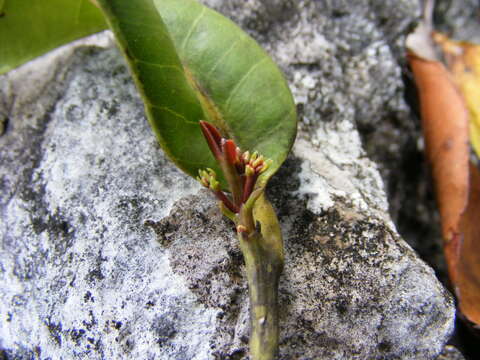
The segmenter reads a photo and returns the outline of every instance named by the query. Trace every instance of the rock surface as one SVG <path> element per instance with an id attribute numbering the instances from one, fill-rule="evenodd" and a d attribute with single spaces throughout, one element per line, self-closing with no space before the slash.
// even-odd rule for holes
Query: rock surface
<path id="1" fill-rule="evenodd" d="M 0 138 L 0 317 L 0 346 L 6 359 L 248 359 L 248 305 L 242 260 L 231 225 L 217 213 L 213 198 L 191 179 L 179 172 L 164 156 L 146 122 L 140 100 L 118 51 L 106 41 L 106 48 L 82 47 L 40 60 L 0 78 L 0 116 L 8 120 L 5 133 Z M 403 97 L 402 62 L 404 37 L 419 11 L 415 1 L 362 1 L 348 2 L 208 0 L 208 4 L 229 15 L 262 43 L 286 73 L 298 104 L 301 120 L 298 139 L 291 156 L 273 180 L 268 194 L 277 210 L 285 236 L 286 264 L 280 286 L 281 328 L 280 359 L 433 359 L 441 352 L 453 329 L 454 309 L 452 298 L 437 280 L 434 273 L 398 235 L 388 212 L 389 203 L 380 173 L 388 180 L 399 174 L 387 160 L 404 146 L 393 140 L 416 132 L 412 114 Z M 385 151 L 374 156 L 375 149 Z"/>

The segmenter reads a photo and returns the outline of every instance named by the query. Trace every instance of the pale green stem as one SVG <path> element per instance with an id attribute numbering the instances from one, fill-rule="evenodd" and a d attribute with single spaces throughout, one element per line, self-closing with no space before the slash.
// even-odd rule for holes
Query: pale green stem
<path id="1" fill-rule="evenodd" d="M 250 343 L 250 352 L 253 360 L 273 360 L 278 350 L 279 329 L 278 308 L 278 284 L 284 261 L 283 248 L 283 242 L 277 218 L 271 205 L 262 194 L 255 204 L 253 211 L 253 220 L 259 229 L 252 228 L 241 222 L 248 219 L 247 214 L 241 214 L 239 223 L 246 226 L 249 233 L 239 233 L 240 246 L 244 256 L 249 289 L 251 330 Z"/>

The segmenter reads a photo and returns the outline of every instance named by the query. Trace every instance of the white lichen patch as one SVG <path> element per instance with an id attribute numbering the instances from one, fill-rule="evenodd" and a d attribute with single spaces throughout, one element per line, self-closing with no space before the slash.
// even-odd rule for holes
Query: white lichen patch
<path id="1" fill-rule="evenodd" d="M 302 139 L 298 140 L 294 148 L 294 154 L 303 160 L 301 173 L 299 174 L 300 182 L 299 195 L 308 197 L 307 205 L 310 210 L 318 214 L 327 210 L 335 204 L 335 198 L 342 198 L 364 214 L 370 213 L 385 214 L 388 210 L 388 206 L 382 180 L 376 168 L 375 164 L 366 157 L 357 130 L 347 119 L 338 124 L 334 125 L 328 123 L 320 126 L 312 137 L 316 140 L 316 145 Z"/>

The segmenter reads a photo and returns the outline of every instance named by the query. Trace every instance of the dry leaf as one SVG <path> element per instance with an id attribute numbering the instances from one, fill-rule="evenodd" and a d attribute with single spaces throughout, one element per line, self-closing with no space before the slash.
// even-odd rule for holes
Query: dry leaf
<path id="1" fill-rule="evenodd" d="M 460 237 L 459 258 L 455 290 L 459 299 L 459 304 L 460 310 L 468 320 L 478 325 L 480 324 L 480 172 L 472 163 L 470 166 L 470 190 L 468 206 L 462 217 L 460 224 Z"/>
<path id="2" fill-rule="evenodd" d="M 459 308 L 463 315 L 476 326 L 480 326 L 480 172 L 469 160 L 470 140 L 478 155 L 480 147 L 480 47 L 471 44 L 455 42 L 437 33 L 432 39 L 432 27 L 426 15 L 426 20 L 407 38 L 408 60 L 412 69 L 419 94 L 420 100 L 422 123 L 426 146 L 426 156 L 431 167 L 442 224 L 442 233 L 444 241 L 444 251 L 450 278 L 459 302 Z M 438 60 L 433 40 L 443 47 L 449 70 Z"/>
<path id="3" fill-rule="evenodd" d="M 455 282 L 458 254 L 458 232 L 461 216 L 467 206 L 469 182 L 469 171 L 468 160 L 469 156 L 468 139 L 468 115 L 462 98 L 444 65 L 436 61 L 426 60 L 410 53 L 408 59 L 414 75 L 420 98 L 422 125 L 426 146 L 426 155 L 432 170 L 432 174 L 435 181 L 436 193 L 442 221 L 442 232 L 445 243 L 445 250 L 450 276 L 453 283 Z"/>

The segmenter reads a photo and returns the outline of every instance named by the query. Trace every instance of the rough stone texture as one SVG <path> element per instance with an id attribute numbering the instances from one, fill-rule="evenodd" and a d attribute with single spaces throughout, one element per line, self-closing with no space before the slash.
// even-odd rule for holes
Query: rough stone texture
<path id="1" fill-rule="evenodd" d="M 438 29 L 446 33 L 454 39 L 469 41 L 477 43 L 480 43 L 480 14 L 478 1 L 474 0 L 448 1 L 450 0 L 437 0 L 437 5 L 434 14 L 434 21 Z"/>
<path id="2" fill-rule="evenodd" d="M 144 117 L 141 103 L 118 51 L 108 44 L 106 49 L 87 47 L 40 60 L 0 79 L 0 117 L 8 119 L 5 134 L 0 137 L 0 313 L 0 346 L 6 359 L 121 359 L 247 359 L 248 305 L 241 255 L 229 222 L 220 218 L 211 195 L 173 167 L 158 147 Z M 388 212 L 389 207 L 395 220 L 403 218 L 401 206 L 409 174 L 402 173 L 416 149 L 418 126 L 404 98 L 403 40 L 418 12 L 416 1 L 342 1 L 234 0 L 227 2 L 207 0 L 208 4 L 228 15 L 258 39 L 285 71 L 297 102 L 301 120 L 298 140 L 289 159 L 269 187 L 269 196 L 277 209 L 285 237 L 286 264 L 280 287 L 281 329 L 280 359 L 435 359 L 453 330 L 454 310 L 452 299 L 435 277 L 433 270 L 423 263 L 398 234 Z M 387 180 L 388 199 L 380 174 Z"/>

